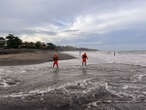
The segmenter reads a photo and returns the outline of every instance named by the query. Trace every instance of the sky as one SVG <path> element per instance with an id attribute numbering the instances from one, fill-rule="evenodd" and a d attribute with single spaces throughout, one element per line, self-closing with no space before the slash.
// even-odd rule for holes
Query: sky
<path id="1" fill-rule="evenodd" d="M 58 45 L 70 45 L 78 47 L 96 48 L 102 50 L 137 50 L 146 49 L 146 0 L 1 0 L 0 3 L 1 10 L 0 11 L 0 36 L 5 36 L 11 33 L 19 37 L 24 41 L 30 41 L 34 42 L 39 41 L 46 42 L 50 42 L 54 43 Z"/>

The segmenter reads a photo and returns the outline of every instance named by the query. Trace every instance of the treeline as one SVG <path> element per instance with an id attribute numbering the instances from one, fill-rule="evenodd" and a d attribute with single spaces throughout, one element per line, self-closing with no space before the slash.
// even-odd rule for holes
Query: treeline
<path id="1" fill-rule="evenodd" d="M 79 51 L 97 51 L 97 49 L 93 49 L 85 48 L 79 48 L 71 46 L 57 46 L 57 49 L 63 51 L 74 51 L 78 50 Z"/>
<path id="2" fill-rule="evenodd" d="M 0 46 L 1 48 L 10 49 L 46 49 L 53 50 L 68 51 L 83 50 L 88 50 L 95 51 L 96 49 L 81 48 L 77 48 L 72 46 L 58 46 L 52 43 L 45 43 L 40 41 L 34 42 L 28 42 L 24 41 L 26 42 L 23 41 L 18 37 L 12 34 L 9 34 L 5 37 L 0 37 Z"/>
<path id="3" fill-rule="evenodd" d="M 23 41 L 18 37 L 12 34 L 9 34 L 9 35 L 4 38 L 5 37 L 2 37 L 0 38 L 1 42 L 0 46 L 2 47 L 2 46 L 9 49 L 12 48 L 16 48 L 14 49 L 19 48 L 23 48 L 38 49 L 52 49 L 52 50 L 56 49 L 57 46 L 55 44 L 51 43 L 45 43 L 40 41 L 34 42 L 28 42 L 24 41 L 26 42 Z"/>

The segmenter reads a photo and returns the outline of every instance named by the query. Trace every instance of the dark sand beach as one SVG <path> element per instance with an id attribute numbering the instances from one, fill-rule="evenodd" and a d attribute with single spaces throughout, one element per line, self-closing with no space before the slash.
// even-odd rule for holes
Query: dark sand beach
<path id="1" fill-rule="evenodd" d="M 23 65 L 38 64 L 40 63 L 52 61 L 52 57 L 55 51 L 45 50 L 38 50 L 26 49 L 28 50 L 24 49 L 19 50 L 15 49 L 11 49 L 13 50 L 4 50 L 2 51 L 1 49 L 0 54 L 0 66 L 10 66 Z M 59 60 L 63 60 L 75 58 L 73 56 L 66 54 L 64 54 L 60 52 L 58 52 Z"/>

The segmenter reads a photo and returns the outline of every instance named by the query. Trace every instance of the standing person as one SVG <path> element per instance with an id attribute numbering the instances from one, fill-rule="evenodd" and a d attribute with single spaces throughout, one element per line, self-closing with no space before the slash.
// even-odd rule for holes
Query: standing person
<path id="1" fill-rule="evenodd" d="M 86 61 L 88 58 L 86 53 L 85 51 L 82 55 L 82 67 L 84 63 L 86 67 Z"/>
<path id="2" fill-rule="evenodd" d="M 53 58 L 54 63 L 53 64 L 53 69 L 56 64 L 57 69 L 58 67 L 58 57 L 57 53 L 54 53 Z"/>

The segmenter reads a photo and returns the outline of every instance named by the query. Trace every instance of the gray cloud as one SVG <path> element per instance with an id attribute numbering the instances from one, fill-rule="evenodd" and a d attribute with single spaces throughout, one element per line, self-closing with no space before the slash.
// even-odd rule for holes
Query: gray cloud
<path id="1" fill-rule="evenodd" d="M 0 34 L 9 33 L 13 33 L 19 36 L 24 39 L 35 40 L 50 41 L 58 42 L 65 38 L 68 41 L 77 37 L 82 39 L 91 38 L 92 40 L 93 34 L 98 38 L 103 34 L 107 34 L 112 32 L 116 32 L 120 30 L 127 30 L 131 29 L 138 30 L 142 30 L 145 28 L 146 24 L 145 20 L 146 18 L 145 9 L 146 1 L 144 0 L 88 0 L 1 0 L 0 3 L 1 10 L 0 11 Z M 86 44 L 87 41 L 82 42 L 77 44 Z M 93 44 L 91 43 L 95 41 L 91 40 L 89 44 Z M 143 31 L 143 36 L 146 35 Z M 111 34 L 108 35 L 112 36 Z M 125 35 L 125 33 L 122 34 Z"/>

